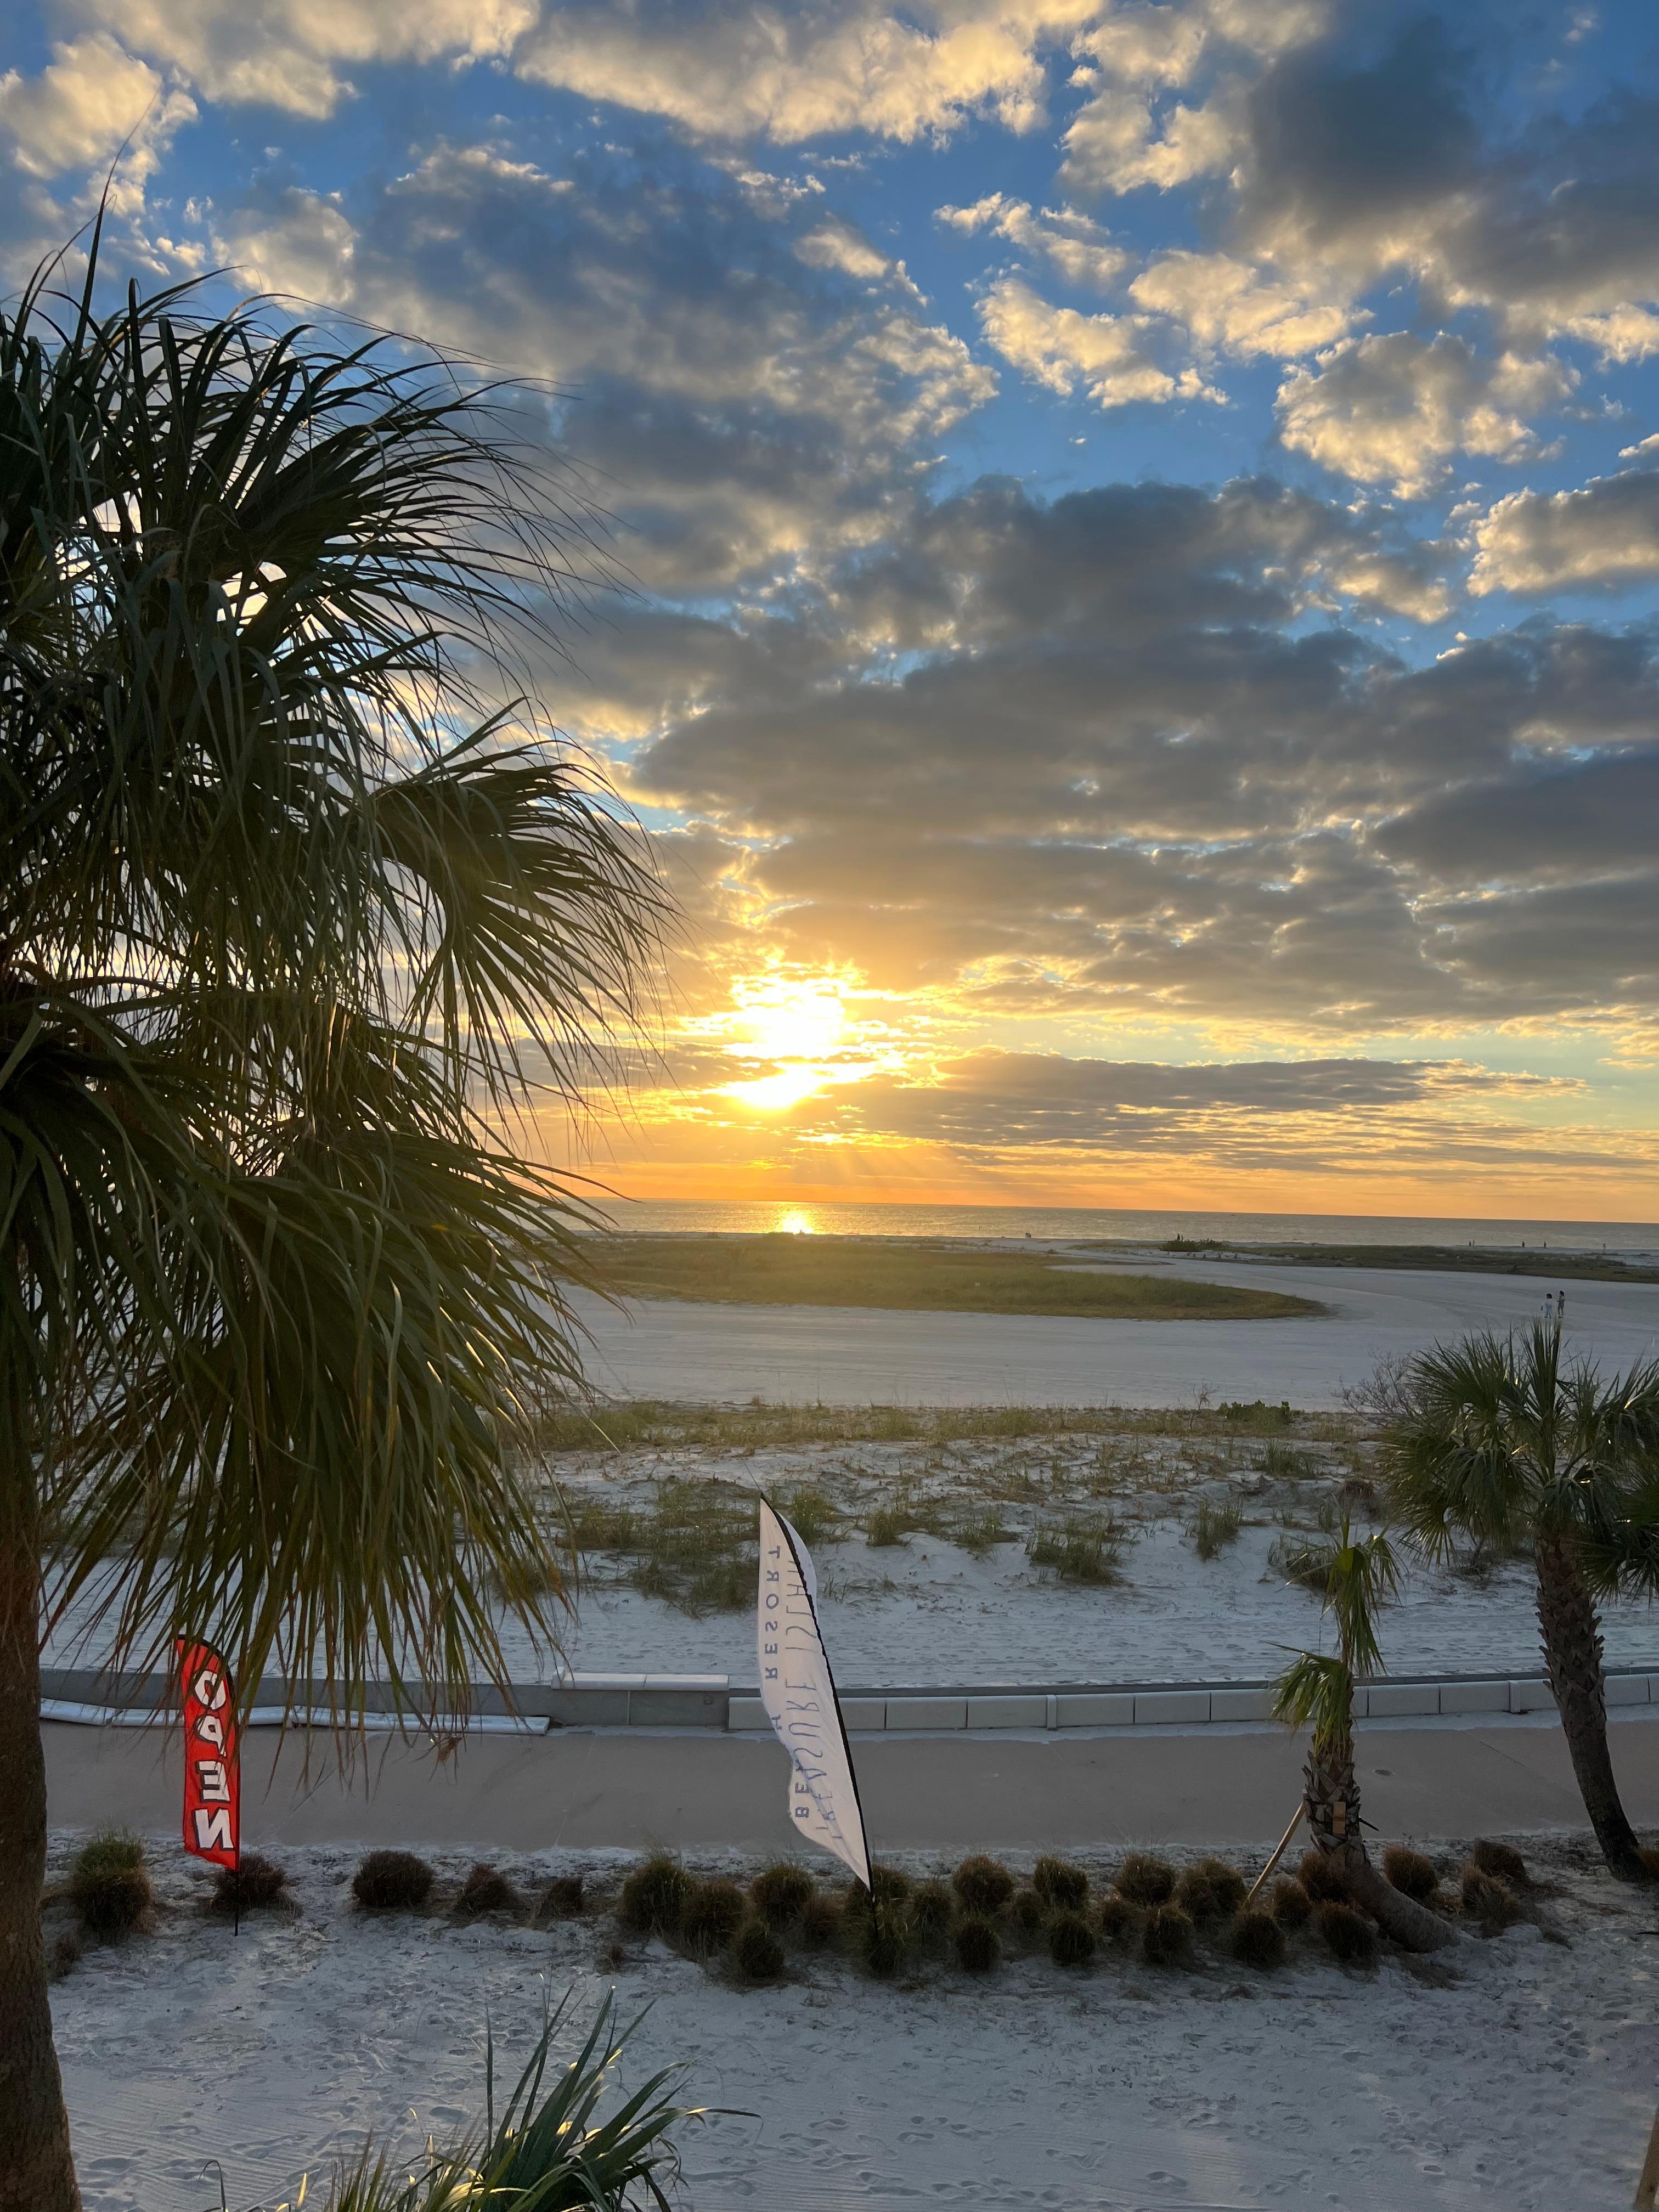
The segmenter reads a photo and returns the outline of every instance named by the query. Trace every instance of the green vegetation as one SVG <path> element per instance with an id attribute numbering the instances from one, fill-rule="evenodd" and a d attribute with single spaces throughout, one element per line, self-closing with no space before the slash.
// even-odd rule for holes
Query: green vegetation
<path id="1" fill-rule="evenodd" d="M 1185 1281 L 1177 1276 L 1126 1273 L 1079 1266 L 1053 1255 L 981 1249 L 955 1242 L 879 1241 L 774 1234 L 696 1237 L 625 1237 L 596 1240 L 590 1249 L 592 1271 L 608 1290 L 624 1297 L 676 1300 L 1141 1320 L 1273 1319 L 1323 1312 L 1318 1303 L 1277 1292 Z"/>
<path id="2" fill-rule="evenodd" d="M 1223 1548 L 1236 1541 L 1243 1524 L 1243 1505 L 1237 1501 L 1218 1504 L 1207 1499 L 1200 1499 L 1185 1533 L 1200 1559 L 1206 1562 L 1214 1559 Z"/>
<path id="3" fill-rule="evenodd" d="M 1232 1923 L 1229 1939 L 1233 1955 L 1243 1963 L 1267 1971 L 1282 1964 L 1288 1947 L 1281 1923 L 1267 1911 L 1254 1908 L 1240 1913 Z"/>
<path id="4" fill-rule="evenodd" d="M 974 1855 L 963 1860 L 955 1870 L 951 1880 L 965 1911 L 987 1917 L 999 1911 L 1012 1898 L 1015 1886 L 1012 1874 L 1002 1863 L 986 1855 Z"/>
<path id="5" fill-rule="evenodd" d="M 367 2147 L 356 2162 L 337 2170 L 325 2212 L 452 2212 L 456 2206 L 486 2203 L 501 2212 L 619 2211 L 625 2205 L 668 2203 L 662 2186 L 678 2177 L 678 2160 L 668 2136 L 673 2125 L 703 2115 L 671 2102 L 665 2090 L 680 2068 L 664 2069 L 623 2097 L 603 2121 L 598 2112 L 619 2056 L 641 2022 L 613 2033 L 614 1999 L 606 1998 L 574 2061 L 553 2066 L 553 2087 L 542 2094 L 553 2050 L 572 2008 L 568 1998 L 550 2017 L 519 2082 L 497 2118 L 493 2081 L 494 2048 L 488 2039 L 487 2118 L 482 2129 L 441 2152 L 429 2144 L 416 2172 Z"/>
<path id="6" fill-rule="evenodd" d="M 285 1870 L 258 1852 L 242 1852 L 236 1865 L 220 1869 L 215 1879 L 211 1904 L 215 1911 L 238 1917 L 252 1911 L 268 1908 L 284 1901 L 288 1879 Z"/>
<path id="7" fill-rule="evenodd" d="M 1551 1250 L 1547 1248 L 1502 1246 L 1236 1244 L 1215 1238 L 1177 1239 L 1164 1243 L 1160 1249 L 1252 1261 L 1329 1268 L 1350 1267 L 1449 1273 L 1498 1273 L 1568 1280 L 1659 1282 L 1659 1269 L 1623 1261 L 1614 1255 Z"/>
<path id="8" fill-rule="evenodd" d="M 635 1933 L 658 1935 L 670 1939 L 678 1935 L 684 1905 L 692 1887 L 691 1879 L 676 1860 L 660 1852 L 649 1857 L 629 1874 L 623 1885 L 617 1911 L 623 1925 Z"/>
<path id="9" fill-rule="evenodd" d="M 1421 1903 L 1432 1901 L 1437 1891 L 1437 1875 L 1432 1860 L 1405 1845 L 1395 1844 L 1385 1850 L 1382 1863 L 1383 1876 L 1395 1888 Z"/>
<path id="10" fill-rule="evenodd" d="M 1001 1946 L 993 1923 L 982 1916 L 975 1915 L 963 1918 L 956 1927 L 954 1941 L 958 1964 L 967 1972 L 977 1974 L 993 1972 L 1000 1960 Z"/>
<path id="11" fill-rule="evenodd" d="M 1109 1516 L 1104 1518 L 1034 1526 L 1026 1543 L 1027 1555 L 1034 1566 L 1053 1574 L 1059 1581 L 1109 1586 L 1121 1583 L 1121 1559 L 1129 1540 L 1126 1531 Z"/>
<path id="12" fill-rule="evenodd" d="M 1148 1908 L 1165 1904 L 1173 1895 L 1176 1879 L 1174 1869 L 1166 1862 L 1145 1854 L 1133 1853 L 1126 1857 L 1116 1870 L 1112 1886 L 1117 1893 L 1133 1905 Z"/>
<path id="13" fill-rule="evenodd" d="M 544 1644 L 562 1627 L 526 1449 L 538 1403 L 581 1388 L 580 1340 L 560 1287 L 585 1271 L 591 1211 L 536 1147 L 537 1109 L 587 1091 L 613 1036 L 635 1033 L 659 967 L 664 896 L 636 834 L 559 739 L 537 674 L 561 663 L 562 617 L 600 575 L 593 513 L 500 383 L 402 337 L 329 333 L 257 298 L 219 314 L 216 289 L 106 285 L 95 232 L 11 293 L 0 316 L 0 1768 L 8 1797 L 0 1908 L 0 2159 L 40 2212 L 78 2202 L 39 1940 L 46 1828 L 35 1669 L 39 1626 L 124 1555 L 99 1657 L 112 1669 L 171 1665 L 175 1638 L 212 1623 L 238 1682 L 313 1680 L 348 1726 L 369 1678 L 392 1662 L 413 1696 L 454 1711 L 480 1674 L 504 1682 L 501 1602 Z"/>
<path id="14" fill-rule="evenodd" d="M 456 1912 L 465 1918 L 501 1913 L 517 1914 L 522 1910 L 522 1900 L 515 1887 L 507 1877 L 487 1863 L 480 1863 L 470 1869 L 456 1899 Z"/>
<path id="15" fill-rule="evenodd" d="M 141 1841 L 129 1832 L 108 1830 L 95 1834 L 77 1852 L 69 1878 L 69 1898 L 88 1934 L 108 1939 L 126 1936 L 144 1924 L 155 1902 Z"/>

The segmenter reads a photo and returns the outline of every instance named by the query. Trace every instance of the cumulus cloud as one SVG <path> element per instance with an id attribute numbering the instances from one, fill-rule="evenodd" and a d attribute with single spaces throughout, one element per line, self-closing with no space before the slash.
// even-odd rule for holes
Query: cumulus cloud
<path id="1" fill-rule="evenodd" d="M 1140 307 L 1183 323 L 1199 348 L 1247 358 L 1263 356 L 1285 359 L 1327 348 L 1346 335 L 1355 316 L 1346 302 L 1313 298 L 1309 287 L 1279 281 L 1226 254 L 1176 251 L 1159 256 L 1129 285 L 1130 295 Z"/>
<path id="2" fill-rule="evenodd" d="M 15 163 L 30 175 L 43 178 L 106 161 L 150 110 L 161 88 L 159 76 L 106 33 L 94 33 L 79 40 L 55 45 L 52 62 L 35 77 L 26 79 L 14 70 L 0 76 L 0 138 L 9 141 Z"/>
<path id="3" fill-rule="evenodd" d="M 1036 215 L 1029 204 L 996 191 L 968 206 L 943 205 L 936 211 L 939 221 L 964 235 L 983 231 L 1003 238 L 1028 252 L 1042 255 L 1071 283 L 1104 290 L 1130 266 L 1130 257 L 1099 225 L 1070 208 L 1046 208 Z"/>
<path id="4" fill-rule="evenodd" d="M 827 221 L 815 197 L 784 199 L 691 164 L 655 167 L 596 155 L 558 176 L 490 146 L 444 146 L 353 204 L 294 186 L 263 186 L 221 216 L 223 252 L 260 284 L 329 302 L 379 324 L 414 330 L 569 390 L 562 425 L 574 453 L 631 525 L 625 556 L 641 580 L 666 589 L 709 589 L 878 531 L 890 508 L 913 495 L 915 467 L 931 442 L 995 391 L 994 374 L 929 317 L 905 272 L 843 220 Z"/>
<path id="5" fill-rule="evenodd" d="M 979 304 L 980 320 L 988 343 L 1032 381 L 1063 397 L 1080 392 L 1106 410 L 1136 401 L 1164 402 L 1181 398 L 1212 397 L 1194 370 L 1171 377 L 1145 349 L 1148 324 L 1143 317 L 1085 313 L 1049 303 L 1018 276 L 994 282 Z"/>
<path id="6" fill-rule="evenodd" d="M 947 133 L 969 116 L 987 115 L 1014 131 L 1030 129 L 1042 117 L 1045 82 L 1039 48 L 1093 13 L 1092 0 L 933 0 L 902 12 L 871 0 L 836 0 L 810 9 L 721 0 L 620 8 L 602 3 L 552 8 L 520 50 L 517 66 L 530 79 L 671 119 L 702 137 L 760 136 L 787 143 L 854 129 L 904 142 Z"/>
<path id="7" fill-rule="evenodd" d="M 1528 595 L 1561 590 L 1609 590 L 1649 583 L 1659 575 L 1659 471 L 1634 470 L 1593 481 L 1583 488 L 1547 495 L 1522 490 L 1498 501 L 1474 526 L 1476 556 L 1469 580 L 1471 590 L 1480 595 L 1504 590 Z"/>
<path id="8" fill-rule="evenodd" d="M 538 18 L 537 0 L 424 0 L 416 8 L 398 0 L 333 0 L 320 8 L 303 0 L 264 0 L 255 8 L 236 0 L 85 0 L 79 12 L 106 23 L 132 51 L 189 78 L 207 99 L 234 105 L 252 104 L 310 118 L 325 118 L 353 94 L 352 68 L 401 60 L 428 62 L 449 57 L 474 60 L 506 54 Z"/>
<path id="9" fill-rule="evenodd" d="M 1420 497 L 1443 479 L 1449 457 L 1459 451 L 1515 461 L 1536 450 L 1536 439 L 1527 416 L 1560 404 L 1571 394 L 1571 374 L 1553 359 L 1483 358 L 1462 338 L 1445 331 L 1427 341 L 1407 331 L 1364 336 L 1320 356 L 1316 368 L 1295 369 L 1280 388 L 1277 405 L 1283 442 L 1334 471 L 1363 482 L 1389 483 L 1404 497 Z"/>

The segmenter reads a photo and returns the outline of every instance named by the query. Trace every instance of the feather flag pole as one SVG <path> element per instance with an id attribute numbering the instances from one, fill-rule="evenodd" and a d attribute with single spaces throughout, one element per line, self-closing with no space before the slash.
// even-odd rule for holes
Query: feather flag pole
<path id="1" fill-rule="evenodd" d="M 775 1733 L 792 1761 L 788 1811 L 793 1829 L 840 1859 L 868 1892 L 871 1885 L 867 1838 L 847 1733 L 817 1611 L 817 1581 L 812 1562 L 797 1532 L 763 1495 L 760 1499 L 760 1557 L 757 1606 L 757 1646 L 761 1698 Z"/>
<path id="2" fill-rule="evenodd" d="M 177 1642 L 185 1745 L 183 1840 L 187 1852 L 233 1870 L 240 1867 L 240 1735 L 233 1683 L 228 1663 L 210 1645 L 181 1638 Z M 240 1885 L 234 1885 L 234 1933 L 240 1930 Z"/>

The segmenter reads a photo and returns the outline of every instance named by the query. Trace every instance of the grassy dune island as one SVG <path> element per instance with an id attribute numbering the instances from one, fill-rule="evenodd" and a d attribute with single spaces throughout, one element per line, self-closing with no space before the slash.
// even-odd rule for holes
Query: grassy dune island
<path id="1" fill-rule="evenodd" d="M 1316 1301 L 1283 1293 L 1109 1269 L 1048 1250 L 1029 1253 L 947 1242 L 847 1238 L 776 1233 L 751 1236 L 618 1237 L 597 1241 L 595 1273 L 606 1289 L 629 1298 L 1146 1321 L 1270 1320 L 1316 1315 L 1328 1310 Z"/>

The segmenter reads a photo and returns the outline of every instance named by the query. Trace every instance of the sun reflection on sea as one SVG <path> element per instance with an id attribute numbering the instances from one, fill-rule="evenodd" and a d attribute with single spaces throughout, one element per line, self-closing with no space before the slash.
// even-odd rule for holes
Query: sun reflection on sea
<path id="1" fill-rule="evenodd" d="M 810 1212 L 799 1209 L 790 1209 L 781 1213 L 775 1225 L 775 1232 L 800 1235 L 810 1235 L 817 1233 L 815 1220 Z"/>

